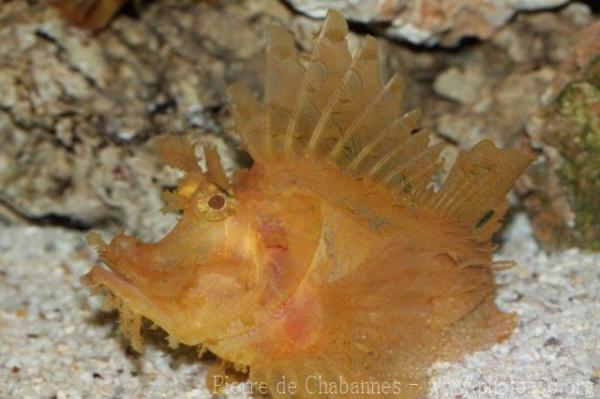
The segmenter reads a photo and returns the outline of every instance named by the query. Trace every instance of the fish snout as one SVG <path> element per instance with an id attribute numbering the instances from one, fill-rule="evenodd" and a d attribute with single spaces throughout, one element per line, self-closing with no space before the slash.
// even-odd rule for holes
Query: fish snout
<path id="1" fill-rule="evenodd" d="M 163 271 L 162 262 L 152 249 L 152 245 L 143 242 L 133 237 L 122 234 L 115 236 L 108 246 L 102 250 L 101 257 L 108 267 L 114 272 L 124 277 L 132 283 L 139 283 L 150 279 L 159 277 Z"/>

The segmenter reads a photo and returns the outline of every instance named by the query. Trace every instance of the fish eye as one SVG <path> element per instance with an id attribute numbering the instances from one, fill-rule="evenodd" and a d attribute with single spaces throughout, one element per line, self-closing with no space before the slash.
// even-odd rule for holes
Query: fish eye
<path id="1" fill-rule="evenodd" d="M 225 207 L 226 201 L 223 195 L 219 194 L 215 194 L 210 197 L 207 202 L 209 207 L 214 210 L 221 210 Z"/>
<path id="2" fill-rule="evenodd" d="M 233 211 L 231 207 L 232 203 L 232 199 L 225 194 L 214 190 L 205 190 L 207 191 L 197 193 L 195 210 L 198 215 L 204 219 L 211 221 L 219 221 L 223 220 L 232 214 Z"/>

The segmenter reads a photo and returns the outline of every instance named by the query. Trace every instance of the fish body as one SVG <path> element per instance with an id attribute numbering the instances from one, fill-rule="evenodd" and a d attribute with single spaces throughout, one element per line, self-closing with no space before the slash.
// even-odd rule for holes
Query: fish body
<path id="1" fill-rule="evenodd" d="M 329 12 L 307 67 L 301 63 L 290 34 L 277 26 L 268 27 L 265 91 L 262 104 L 244 87 L 236 83 L 229 88 L 236 125 L 255 164 L 249 170 L 237 171 L 230 182 L 214 149 L 205 149 L 207 171 L 200 170 L 193 147 L 177 136 L 166 136 L 156 146 L 166 163 L 187 173 L 174 192 L 165 193 L 166 208 L 183 212 L 180 221 L 168 235 L 156 243 L 145 243 L 121 233 L 108 244 L 93 238 L 108 269 L 96 265 L 83 279 L 89 285 L 108 289 L 112 305 L 120 311 L 121 327 L 136 349 L 141 350 L 140 319 L 147 318 L 166 331 L 171 342 L 205 347 L 222 359 L 248 371 L 250 380 L 267 386 L 273 396 L 312 396 L 388 394 L 410 398 L 426 392 L 426 370 L 435 360 L 450 360 L 508 337 L 514 325 L 514 317 L 500 313 L 495 307 L 491 235 L 500 228 L 500 219 L 507 208 L 506 192 L 532 159 L 514 150 L 499 150 L 488 140 L 461 154 L 438 193 L 431 188 L 431 180 L 439 165 L 440 146 L 429 146 L 428 132 L 418 129 L 419 112 L 400 113 L 403 82 L 396 77 L 383 87 L 378 78 L 377 42 L 369 37 L 353 58 L 347 49 L 347 24 L 337 12 Z M 322 392 L 326 386 L 339 392 Z"/>

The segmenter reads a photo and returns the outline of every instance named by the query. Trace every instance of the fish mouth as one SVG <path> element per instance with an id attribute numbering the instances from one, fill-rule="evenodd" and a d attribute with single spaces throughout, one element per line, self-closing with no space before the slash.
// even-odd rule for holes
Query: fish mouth
<path id="1" fill-rule="evenodd" d="M 166 315 L 173 313 L 153 300 L 123 275 L 116 270 L 108 270 L 96 264 L 88 273 L 81 277 L 82 284 L 100 292 L 106 289 L 106 294 L 104 306 L 106 310 L 114 309 L 118 311 L 120 328 L 135 350 L 143 353 L 143 339 L 141 335 L 141 330 L 143 318 L 148 319 L 168 333 L 170 342 L 180 342 L 177 338 L 172 336 L 171 332 L 176 330 L 174 321 Z"/>

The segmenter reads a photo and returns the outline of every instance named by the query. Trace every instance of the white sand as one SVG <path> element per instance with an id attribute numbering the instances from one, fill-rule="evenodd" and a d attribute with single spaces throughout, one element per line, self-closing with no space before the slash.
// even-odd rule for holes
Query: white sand
<path id="1" fill-rule="evenodd" d="M 476 353 L 457 364 L 438 364 L 432 371 L 436 377 L 431 381 L 430 398 L 600 398 L 600 254 L 582 254 L 577 249 L 551 255 L 539 250 L 532 238 L 530 228 L 525 217 L 520 215 L 505 234 L 507 241 L 498 255 L 497 259 L 513 259 L 519 263 L 516 267 L 498 274 L 497 280 L 501 285 L 497 302 L 502 310 L 519 314 L 518 328 L 506 342 L 496 345 L 489 350 Z"/>
<path id="2" fill-rule="evenodd" d="M 28 227 L 1 227 L 0 235 L 0 398 L 204 398 L 210 395 L 204 386 L 204 366 L 190 349 L 169 350 L 160 338 L 151 339 L 143 356 L 132 354 L 117 331 L 115 317 L 98 312 L 99 299 L 90 301 L 88 291 L 80 285 L 78 278 L 93 262 L 94 255 L 86 246 L 80 234 L 59 229 Z M 537 249 L 524 217 L 519 217 L 508 232 L 508 241 L 498 257 L 518 260 L 519 266 L 497 275 L 501 285 L 498 302 L 502 309 L 519 313 L 520 319 L 518 328 L 509 340 L 488 350 L 471 355 L 463 363 L 438 365 L 431 371 L 435 374 L 430 391 L 431 398 L 493 398 L 600 397 L 600 255 L 582 254 L 575 250 L 549 256 Z"/>

